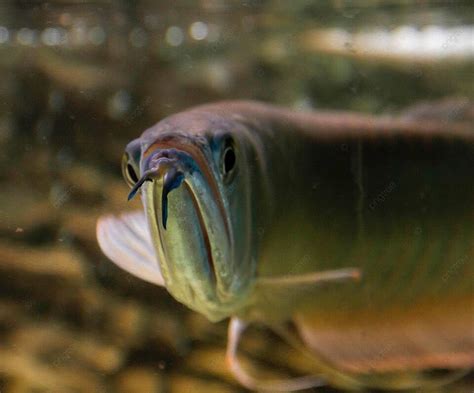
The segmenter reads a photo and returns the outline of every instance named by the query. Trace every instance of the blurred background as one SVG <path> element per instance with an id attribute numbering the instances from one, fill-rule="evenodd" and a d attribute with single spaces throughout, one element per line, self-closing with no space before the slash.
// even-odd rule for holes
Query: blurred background
<path id="1" fill-rule="evenodd" d="M 212 324 L 174 301 L 165 290 L 140 281 L 120 270 L 102 255 L 95 240 L 95 221 L 100 214 L 138 208 L 137 201 L 127 203 L 127 189 L 119 172 L 124 145 L 163 117 L 193 105 L 221 99 L 257 99 L 299 109 L 338 108 L 370 113 L 397 113 L 410 105 L 450 97 L 474 97 L 474 4 L 470 1 L 328 1 L 211 0 L 191 1 L 42 1 L 1 1 L 0 7 L 0 393 L 47 392 L 246 392 L 232 379 L 224 363 L 226 323 Z M 243 340 L 243 351 L 270 375 L 305 372 L 300 356 L 263 329 L 255 329 Z M 474 380 L 468 378 L 452 387 L 435 392 L 471 392 Z"/>

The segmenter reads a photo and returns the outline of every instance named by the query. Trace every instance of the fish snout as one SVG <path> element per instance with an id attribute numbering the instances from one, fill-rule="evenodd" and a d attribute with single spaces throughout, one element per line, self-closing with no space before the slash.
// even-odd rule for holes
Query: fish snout
<path id="1" fill-rule="evenodd" d="M 186 172 L 192 172 L 193 170 L 192 159 L 184 152 L 179 151 L 175 149 L 164 149 L 157 151 L 153 154 L 149 156 L 147 160 L 143 163 L 142 170 L 142 175 L 129 193 L 128 200 L 132 199 L 141 187 L 146 181 L 155 181 L 153 180 L 163 181 L 163 193 L 165 198 L 170 191 L 180 186 L 183 180 Z"/>
<path id="2" fill-rule="evenodd" d="M 164 150 L 159 150 L 150 156 L 145 162 L 143 168 L 143 174 L 148 174 L 149 179 L 162 178 L 169 172 L 178 172 L 183 173 L 192 168 L 191 162 L 191 158 L 187 153 L 173 149 L 162 149 Z"/>

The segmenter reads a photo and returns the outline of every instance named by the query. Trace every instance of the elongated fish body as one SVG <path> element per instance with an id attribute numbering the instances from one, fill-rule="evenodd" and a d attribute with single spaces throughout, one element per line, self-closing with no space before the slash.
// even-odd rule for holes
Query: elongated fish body
<path id="1" fill-rule="evenodd" d="M 303 113 L 253 102 L 226 102 L 202 106 L 164 119 L 128 145 L 123 169 L 133 189 L 131 197 L 140 189 L 146 218 L 103 218 L 98 225 L 99 244 L 112 260 L 137 276 L 167 287 L 175 298 L 214 321 L 231 316 L 247 321 L 259 321 L 273 326 L 292 321 L 300 339 L 309 350 L 338 369 L 353 375 L 439 368 L 462 369 L 474 367 L 474 132 L 471 121 L 428 120 L 421 115 L 392 118 L 381 118 L 338 112 Z M 340 271 L 342 280 L 311 280 L 314 275 Z M 127 253 L 127 237 L 135 237 Z M 467 103 L 462 111 L 468 114 L 472 107 Z"/>
<path id="2" fill-rule="evenodd" d="M 382 120 L 359 122 L 336 117 L 332 120 L 316 116 L 291 126 L 281 117 L 270 127 L 276 133 L 262 144 L 269 147 L 265 155 L 272 181 L 268 194 L 274 196 L 264 204 L 270 207 L 267 223 L 260 228 L 262 235 L 257 276 L 264 277 L 298 274 L 357 266 L 364 276 L 360 281 L 295 288 L 257 287 L 255 293 L 256 311 L 264 321 L 294 315 L 308 343 L 330 360 L 351 371 L 392 370 L 410 367 L 461 367 L 474 363 L 474 154 L 473 134 L 459 135 L 423 131 L 420 124 L 392 124 L 387 127 Z"/>

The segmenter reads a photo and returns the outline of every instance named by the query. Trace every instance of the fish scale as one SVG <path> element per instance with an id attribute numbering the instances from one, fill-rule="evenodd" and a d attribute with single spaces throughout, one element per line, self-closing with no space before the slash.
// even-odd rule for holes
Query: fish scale
<path id="1" fill-rule="evenodd" d="M 431 233 L 426 229 L 417 235 L 409 225 L 404 230 L 387 236 L 390 242 L 386 243 L 383 238 L 377 240 L 373 240 L 371 249 L 380 249 L 373 258 L 351 258 L 350 254 L 346 256 L 346 264 L 360 267 L 365 276 L 364 282 L 370 287 L 373 294 L 378 293 L 377 298 L 383 304 L 388 304 L 411 288 L 405 280 L 414 276 L 414 271 L 423 272 L 416 286 L 418 292 L 433 290 L 443 278 L 445 273 L 455 261 L 462 257 L 463 253 L 461 252 L 451 254 L 448 248 L 459 247 L 464 237 L 449 235 L 455 233 L 456 226 L 450 227 L 447 221 L 443 232 Z M 472 236 L 472 229 L 467 226 L 462 232 Z M 338 266 L 340 262 L 345 262 L 338 257 L 339 263 L 331 263 L 330 266 Z M 416 250 L 422 253 L 418 257 L 414 254 Z M 349 297 L 347 301 L 354 301 L 354 297 Z M 446 286 L 453 280 L 446 280 Z M 466 276 L 465 281 L 473 277 Z M 459 282 L 454 286 L 459 287 Z M 327 268 L 327 264 L 321 267 Z"/>

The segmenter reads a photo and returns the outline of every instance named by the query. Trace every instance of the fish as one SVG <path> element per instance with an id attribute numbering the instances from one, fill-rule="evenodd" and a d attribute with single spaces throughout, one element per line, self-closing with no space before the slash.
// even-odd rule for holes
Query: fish
<path id="1" fill-rule="evenodd" d="M 128 199 L 140 194 L 143 210 L 101 217 L 97 224 L 97 241 L 106 256 L 123 269 L 144 280 L 166 288 L 175 299 L 214 322 L 230 318 L 226 359 L 233 374 L 242 385 L 252 390 L 291 391 L 325 385 L 350 390 L 370 388 L 396 390 L 435 386 L 453 381 L 473 369 L 474 361 L 474 104 L 462 99 L 417 106 L 399 114 L 378 116 L 331 110 L 299 111 L 255 101 L 226 101 L 202 105 L 164 118 L 127 145 L 122 161 L 122 173 L 131 190 Z M 238 345 L 247 327 L 259 323 L 273 330 L 305 356 L 314 374 L 264 381 L 239 362 Z"/>

